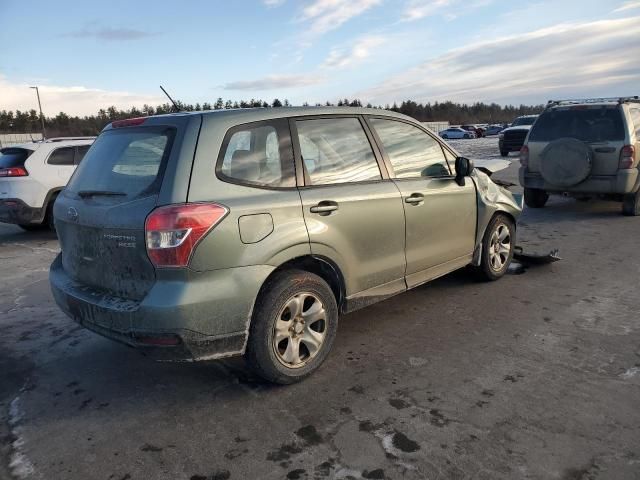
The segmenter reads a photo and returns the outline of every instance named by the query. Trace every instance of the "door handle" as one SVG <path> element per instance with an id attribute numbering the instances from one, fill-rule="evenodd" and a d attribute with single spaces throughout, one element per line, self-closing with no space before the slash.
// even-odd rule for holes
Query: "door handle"
<path id="1" fill-rule="evenodd" d="M 320 214 L 321 216 L 325 216 L 329 215 L 334 211 L 338 210 L 338 203 L 331 201 L 322 201 L 315 205 L 310 208 L 310 212 Z"/>
<path id="2" fill-rule="evenodd" d="M 419 193 L 414 193 L 410 196 L 405 198 L 405 202 L 410 204 L 417 205 L 418 205 L 424 202 L 424 195 Z"/>

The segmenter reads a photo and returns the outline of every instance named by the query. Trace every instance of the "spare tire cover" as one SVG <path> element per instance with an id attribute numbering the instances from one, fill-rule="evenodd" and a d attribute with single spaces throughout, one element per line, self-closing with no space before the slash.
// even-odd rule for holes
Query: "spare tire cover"
<path id="1" fill-rule="evenodd" d="M 540 162 L 540 172 L 545 181 L 552 185 L 564 187 L 568 187 L 576 185 L 586 179 L 590 173 L 592 168 L 593 153 L 590 146 L 581 141 L 574 138 L 560 138 L 548 144 L 541 153 Z"/>

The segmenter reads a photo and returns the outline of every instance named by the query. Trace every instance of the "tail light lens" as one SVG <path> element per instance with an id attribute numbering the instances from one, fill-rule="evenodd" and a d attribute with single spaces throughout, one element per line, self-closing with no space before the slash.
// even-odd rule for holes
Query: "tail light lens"
<path id="1" fill-rule="evenodd" d="M 520 164 L 524 167 L 528 167 L 529 159 L 529 150 L 528 146 L 524 145 L 525 146 L 521 147 L 520 154 Z"/>
<path id="2" fill-rule="evenodd" d="M 156 267 L 186 267 L 195 248 L 201 239 L 227 215 L 228 209 L 221 205 L 213 203 L 193 203 L 189 204 L 170 205 L 158 208 L 148 215 L 145 224 L 146 247 L 150 259 Z"/>
<path id="3" fill-rule="evenodd" d="M 0 177 L 21 177 L 28 176 L 28 174 L 27 170 L 23 167 L 12 167 L 8 168 L 0 168 Z"/>
<path id="4" fill-rule="evenodd" d="M 625 145 L 621 150 L 620 154 L 619 169 L 628 169 L 633 168 L 636 158 L 635 151 L 635 147 L 632 145 Z"/>

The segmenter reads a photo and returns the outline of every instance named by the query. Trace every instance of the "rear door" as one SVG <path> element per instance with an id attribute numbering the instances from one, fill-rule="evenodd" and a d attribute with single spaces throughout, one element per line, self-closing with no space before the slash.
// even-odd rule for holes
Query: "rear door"
<path id="1" fill-rule="evenodd" d="M 54 206 L 55 223 L 61 245 L 63 268 L 72 279 L 82 284 L 116 296 L 138 300 L 142 299 L 155 281 L 155 270 L 146 253 L 144 233 L 145 219 L 158 203 L 165 175 L 174 178 L 175 164 L 186 161 L 191 165 L 196 142 L 182 142 L 189 132 L 199 128 L 200 116 L 161 118 L 144 120 L 133 126 L 125 126 L 104 130 L 77 169 L 67 187 L 59 196 Z M 182 197 L 176 194 L 174 202 L 186 201 L 186 190 Z"/>
<path id="2" fill-rule="evenodd" d="M 454 160 L 452 153 L 444 147 L 428 132 L 410 123 L 399 120 L 386 118 L 367 118 L 382 148 L 391 175 L 402 194 L 406 223 L 406 280 L 409 288 L 470 263 L 475 245 L 477 214 L 477 200 L 475 187 L 471 180 L 467 180 L 464 186 L 457 185 L 445 154 Z"/>
<path id="3" fill-rule="evenodd" d="M 347 297 L 391 294 L 404 289 L 404 217 L 401 198 L 398 189 L 381 168 L 370 138 L 359 116 L 321 116 L 295 119 L 291 123 L 297 160 L 303 166 L 305 186 L 300 188 L 303 210 L 313 254 L 330 258 L 337 263 L 345 278 Z"/>

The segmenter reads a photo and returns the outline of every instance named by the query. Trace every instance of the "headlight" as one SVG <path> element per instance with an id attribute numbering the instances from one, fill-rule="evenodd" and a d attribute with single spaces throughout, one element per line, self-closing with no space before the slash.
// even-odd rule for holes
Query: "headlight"
<path id="1" fill-rule="evenodd" d="M 498 139 L 504 139 L 504 133 L 499 133 L 498 137 L 500 138 Z"/>

